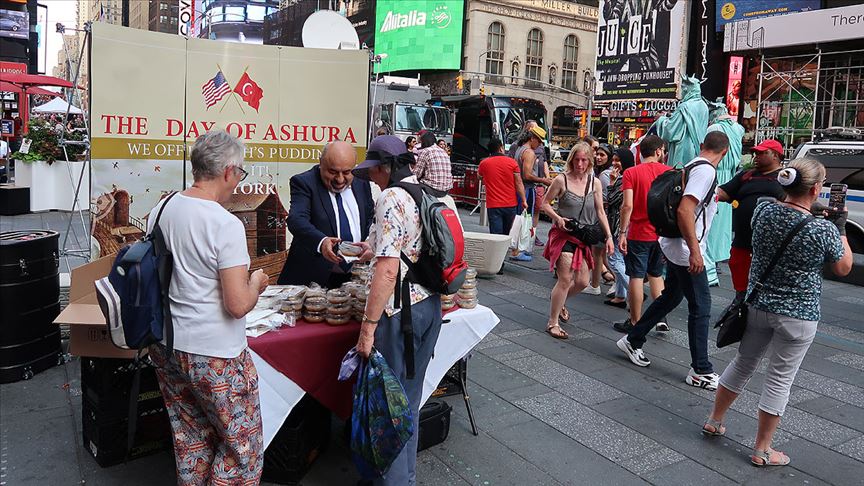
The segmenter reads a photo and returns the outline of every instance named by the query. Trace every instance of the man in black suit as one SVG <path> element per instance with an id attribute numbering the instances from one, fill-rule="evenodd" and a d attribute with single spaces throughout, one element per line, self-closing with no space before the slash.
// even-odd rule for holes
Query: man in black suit
<path id="1" fill-rule="evenodd" d="M 351 171 L 356 165 L 356 149 L 347 142 L 337 141 L 325 145 L 318 165 L 305 172 L 293 176 L 290 180 L 290 207 L 286 225 L 293 237 L 285 264 L 278 280 L 279 284 L 307 285 L 314 282 L 329 288 L 337 287 L 350 279 L 350 268 L 336 250 L 339 241 L 354 242 L 365 242 L 374 214 L 370 182 L 354 178 Z"/>

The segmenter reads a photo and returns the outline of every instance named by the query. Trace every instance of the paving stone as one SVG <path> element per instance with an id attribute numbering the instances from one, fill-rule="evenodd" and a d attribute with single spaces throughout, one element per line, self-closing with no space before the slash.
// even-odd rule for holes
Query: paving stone
<path id="1" fill-rule="evenodd" d="M 596 355 L 589 353 L 574 345 L 576 341 L 571 332 L 571 339 L 564 341 L 554 339 L 544 334 L 529 335 L 514 339 L 518 343 L 523 346 L 564 365 L 590 375 L 592 372 L 606 368 L 608 364 L 603 359 L 599 359 Z M 589 336 L 584 339 L 590 339 L 596 336 L 591 333 L 585 332 Z"/>
<path id="2" fill-rule="evenodd" d="M 833 362 L 856 369 L 860 371 L 864 371 L 864 356 L 851 353 L 844 352 L 827 358 L 826 359 Z"/>
<path id="3" fill-rule="evenodd" d="M 860 344 L 864 344 L 864 333 L 856 331 L 843 327 L 828 324 L 820 323 L 818 327 L 818 333 L 820 333 L 839 338 Z"/>
<path id="4" fill-rule="evenodd" d="M 475 346 L 474 350 L 486 350 L 484 349 L 507 345 L 511 342 L 496 335 L 490 333 L 485 337 Z"/>
<path id="5" fill-rule="evenodd" d="M 544 423 L 536 419 L 529 422 L 494 431 L 491 435 L 508 447 L 520 451 L 525 458 L 565 485 L 601 485 L 646 484 L 642 479 Z"/>
<path id="6" fill-rule="evenodd" d="M 87 454 L 76 445 L 76 431 L 71 410 L 68 406 L 36 410 L 16 415 L 11 419 L 4 417 L 0 426 L 0 458 L 2 469 L 1 482 L 8 485 L 29 484 L 59 485 L 64 484 L 79 484 L 82 479 L 78 463 L 78 454 Z"/>
<path id="7" fill-rule="evenodd" d="M 622 466 L 626 469 L 641 476 L 645 476 L 648 473 L 682 461 L 687 460 L 684 456 L 668 448 L 660 446 L 660 448 L 626 459 L 622 462 Z"/>
<path id="8" fill-rule="evenodd" d="M 488 431 L 510 426 L 532 420 L 533 417 L 503 398 L 483 387 L 473 383 L 469 383 L 468 392 L 477 427 L 481 430 Z M 470 431 L 470 423 L 466 406 L 461 395 L 446 397 L 446 401 L 453 407 L 453 413 L 460 417 L 457 424 Z M 453 419 L 450 427 L 456 425 Z"/>
<path id="9" fill-rule="evenodd" d="M 538 355 L 534 351 L 524 348 L 521 349 L 489 356 L 497 361 L 502 362 Z M 494 349 L 500 349 L 499 347 Z"/>
<path id="10" fill-rule="evenodd" d="M 60 407 L 68 407 L 68 399 L 70 386 L 65 365 L 51 367 L 37 375 L 33 379 L 4 384 L 0 393 L 0 410 L 5 421 L 20 414 Z M 77 358 L 73 365 L 80 366 Z M 80 396 L 80 384 L 77 388 Z"/>
<path id="11" fill-rule="evenodd" d="M 479 353 L 488 357 L 492 357 L 503 354 L 511 353 L 517 351 L 525 350 L 526 348 L 522 346 L 512 342 L 501 346 L 490 347 L 480 350 L 475 350 Z"/>
<path id="12" fill-rule="evenodd" d="M 548 358 L 538 355 L 506 361 L 507 365 L 535 380 L 560 392 L 564 395 L 586 404 L 594 404 L 624 396 L 622 392 Z"/>
<path id="13" fill-rule="evenodd" d="M 516 338 L 522 336 L 535 334 L 539 333 L 535 330 L 531 329 L 524 328 L 526 329 L 521 329 L 517 330 L 507 331 L 499 334 L 501 337 L 509 339 L 512 338 Z"/>
<path id="14" fill-rule="evenodd" d="M 835 449 L 835 450 L 864 463 L 864 436 L 862 436 L 839 445 Z"/>
<path id="15" fill-rule="evenodd" d="M 418 455 L 416 471 L 417 485 L 434 486 L 463 486 L 469 484 L 452 469 L 430 452 L 422 451 Z"/>
<path id="16" fill-rule="evenodd" d="M 790 407 L 787 408 L 784 414 L 781 427 L 785 430 L 823 446 L 830 447 L 847 441 L 853 438 L 860 436 L 861 432 L 857 431 L 807 412 Z"/>
<path id="17" fill-rule="evenodd" d="M 714 485 L 732 485 L 737 483 L 706 467 L 691 460 L 679 461 L 656 470 L 647 472 L 644 477 L 655 484 L 661 484 L 665 486 L 672 486 L 676 485 L 689 486 L 696 484 Z"/>
<path id="18" fill-rule="evenodd" d="M 840 453 L 820 446 L 804 439 L 796 439 L 784 445 L 783 451 L 791 458 L 794 469 L 805 472 L 810 475 L 828 483 L 839 485 L 846 485 L 861 484 L 864 465 L 861 461 Z"/>
<path id="19" fill-rule="evenodd" d="M 824 376 L 805 370 L 799 369 L 795 382 L 799 386 L 850 404 L 856 405 L 864 403 L 864 389 L 859 388 L 829 377 Z"/>
<path id="20" fill-rule="evenodd" d="M 542 384 L 535 382 L 533 384 L 518 388 L 498 392 L 498 395 L 503 399 L 511 403 L 524 398 L 534 397 L 552 392 L 552 389 Z"/>
<path id="21" fill-rule="evenodd" d="M 617 463 L 626 458 L 645 453 L 658 447 L 657 443 L 649 438 L 602 415 L 556 392 L 518 400 L 515 404 L 537 418 L 605 457 Z"/>
<path id="22" fill-rule="evenodd" d="M 536 381 L 522 374 L 503 364 L 481 355 L 476 355 L 471 361 L 468 373 L 469 379 L 479 384 L 494 393 L 526 386 L 537 382 Z"/>
<path id="23" fill-rule="evenodd" d="M 847 404 L 843 404 L 835 408 L 829 408 L 816 414 L 824 418 L 856 430 L 860 432 L 864 432 L 864 408 L 857 406 Z"/>
<path id="24" fill-rule="evenodd" d="M 557 481 L 544 471 L 513 452 L 503 444 L 484 432 L 477 437 L 473 436 L 469 431 L 452 427 L 447 441 L 430 449 L 431 453 L 468 483 L 474 485 L 558 485 Z"/>

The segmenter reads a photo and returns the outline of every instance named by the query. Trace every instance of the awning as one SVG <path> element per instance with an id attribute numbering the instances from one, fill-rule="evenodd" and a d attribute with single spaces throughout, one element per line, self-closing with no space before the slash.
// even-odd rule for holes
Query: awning
<path id="1" fill-rule="evenodd" d="M 62 99 L 59 98 L 55 98 L 50 101 L 33 109 L 33 112 L 38 113 L 66 113 L 75 114 L 81 114 L 83 110 L 73 105 L 71 105 Z"/>
<path id="2" fill-rule="evenodd" d="M 10 93 L 21 94 L 24 90 L 19 86 L 4 81 L 0 81 L 0 92 L 8 92 Z M 55 97 L 60 96 L 60 93 L 55 92 L 34 86 L 27 88 L 27 94 L 32 95 L 42 95 L 53 96 Z"/>
<path id="3" fill-rule="evenodd" d="M 73 87 L 72 83 L 66 80 L 52 76 L 39 75 L 19 73 L 2 72 L 0 75 L 0 82 L 5 82 L 22 87 L 27 89 L 28 94 L 30 94 L 30 86 L 55 86 L 69 88 Z"/>

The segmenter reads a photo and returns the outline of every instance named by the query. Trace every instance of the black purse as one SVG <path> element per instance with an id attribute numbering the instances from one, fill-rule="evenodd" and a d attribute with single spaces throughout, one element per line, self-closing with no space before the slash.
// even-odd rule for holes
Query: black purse
<path id="1" fill-rule="evenodd" d="M 719 328 L 717 336 L 717 347 L 721 348 L 741 341 L 746 330 L 749 306 L 763 286 L 763 282 L 767 280 L 786 248 L 798 232 L 809 222 L 815 218 L 808 216 L 792 229 L 778 248 L 759 279 L 755 282 L 754 287 L 746 299 L 733 302 L 724 312 L 714 327 Z"/>
<path id="2" fill-rule="evenodd" d="M 599 221 L 592 224 L 580 224 L 578 221 L 583 214 L 588 193 L 589 186 L 593 186 L 593 176 L 592 174 L 586 183 L 585 192 L 583 196 L 583 205 L 577 218 L 569 220 L 565 225 L 566 231 L 588 246 L 595 245 L 605 240 L 605 235 Z M 566 189 L 566 174 L 565 176 L 565 191 Z"/>

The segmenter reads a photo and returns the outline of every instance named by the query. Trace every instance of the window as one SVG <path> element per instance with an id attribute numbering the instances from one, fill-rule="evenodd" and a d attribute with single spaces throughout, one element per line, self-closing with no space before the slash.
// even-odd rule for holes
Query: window
<path id="1" fill-rule="evenodd" d="M 486 64 L 485 73 L 493 75 L 499 75 L 503 74 L 504 44 L 505 35 L 503 25 L 499 22 L 493 22 L 489 27 L 487 36 L 486 57 Z"/>
<path id="2" fill-rule="evenodd" d="M 528 33 L 527 44 L 525 77 L 532 81 L 541 81 L 542 67 L 543 33 L 538 29 L 533 29 Z"/>
<path id="3" fill-rule="evenodd" d="M 566 37 L 564 41 L 563 61 L 562 70 L 562 88 L 573 91 L 577 91 L 577 74 L 578 40 L 576 36 L 572 34 Z"/>
<path id="4" fill-rule="evenodd" d="M 168 10 L 169 7 L 168 4 L 163 2 L 164 3 L 160 3 L 160 10 Z"/>

